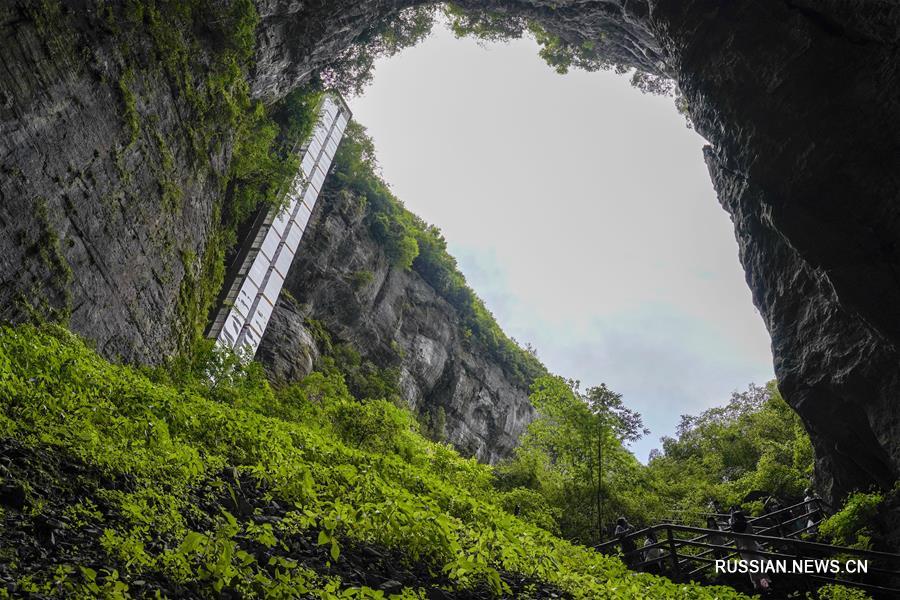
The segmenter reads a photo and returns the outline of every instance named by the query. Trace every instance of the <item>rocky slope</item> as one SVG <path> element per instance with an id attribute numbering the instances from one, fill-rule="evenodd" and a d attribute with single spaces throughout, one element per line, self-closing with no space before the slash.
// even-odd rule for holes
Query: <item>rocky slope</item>
<path id="1" fill-rule="evenodd" d="M 347 342 L 381 368 L 398 368 L 401 394 L 407 404 L 440 431 L 433 432 L 458 448 L 461 452 L 491 463 L 509 454 L 524 428 L 535 413 L 528 401 L 528 383 L 510 375 L 473 340 L 468 340 L 456 311 L 414 271 L 394 267 L 364 221 L 365 212 L 358 199 L 331 179 L 322 193 L 285 284 L 288 294 L 282 294 L 257 355 L 275 381 L 295 381 L 310 372 L 321 350 L 306 320 L 312 319 L 324 325 L 336 341 Z"/>
<path id="2" fill-rule="evenodd" d="M 857 486 L 889 485 L 900 471 L 899 350 L 900 336 L 900 222 L 897 204 L 900 193 L 899 6 L 888 0 L 757 1 L 665 0 L 586 2 L 579 0 L 466 0 L 467 6 L 527 16 L 568 42 L 620 64 L 674 77 L 685 96 L 693 122 L 710 143 L 705 154 L 721 203 L 733 217 L 747 279 L 773 339 L 776 370 L 785 397 L 802 416 L 815 442 L 821 490 L 832 499 Z M 72 328 L 95 339 L 105 354 L 152 361 L 171 349 L 176 300 L 192 256 L 200 256 L 207 240 L 218 181 L 230 155 L 228 140 L 198 168 L 180 132 L 191 116 L 166 78 L 143 71 L 130 80 L 95 3 L 85 2 L 63 19 L 50 19 L 21 1 L 0 9 L 0 54 L 5 74 L 0 80 L 0 307 L 4 319 L 21 320 L 35 307 L 69 311 Z M 411 3 L 405 0 L 315 1 L 260 0 L 252 94 L 270 103 L 358 41 L 371 37 L 373 24 Z M 163 212 L 163 183 L 171 180 L 184 190 L 182 212 Z M 157 169 L 166 163 L 149 122 L 153 122 L 174 157 L 165 176 Z M 156 58 L 136 39 L 131 49 L 148 64 Z M 214 43 L 200 22 L 195 28 L 203 49 Z M 142 124 L 135 139 L 129 114 Z"/>
<path id="3" fill-rule="evenodd" d="M 73 329 L 90 335 L 106 355 L 152 362 L 175 347 L 173 329 L 179 288 L 186 271 L 183 255 L 201 256 L 211 229 L 213 203 L 220 191 L 217 182 L 227 167 L 225 148 L 202 166 L 194 162 L 185 124 L 192 114 L 159 68 L 136 73 L 127 69 L 123 49 L 97 7 L 89 4 L 77 12 L 49 3 L 20 2 L 0 6 L 0 196 L 0 318 L 16 322 L 34 313 L 67 317 Z M 131 40 L 131 51 L 145 64 L 155 61 L 147 36 Z M 178 198 L 166 198 L 165 189 L 180 189 Z"/>

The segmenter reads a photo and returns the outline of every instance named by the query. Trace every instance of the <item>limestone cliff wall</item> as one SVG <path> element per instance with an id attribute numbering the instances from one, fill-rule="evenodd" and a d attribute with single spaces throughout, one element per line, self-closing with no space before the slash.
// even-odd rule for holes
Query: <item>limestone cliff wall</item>
<path id="1" fill-rule="evenodd" d="M 91 337 L 105 355 L 129 360 L 156 361 L 175 347 L 174 325 L 181 281 L 205 248 L 212 221 L 212 206 L 223 191 L 217 186 L 227 166 L 228 146 L 195 162 L 186 126 L 192 119 L 190 108 L 179 98 L 161 68 L 129 71 L 120 45 L 96 6 L 45 5 L 34 2 L 4 2 L 0 8 L 0 279 L 0 319 L 16 322 L 33 315 L 65 317 L 73 329 Z M 133 38 L 129 49 L 147 66 L 155 60 L 148 37 Z M 180 192 L 167 197 L 166 189 Z"/>
<path id="2" fill-rule="evenodd" d="M 500 364 L 466 336 L 455 309 L 415 272 L 393 266 L 364 223 L 364 209 L 357 199 L 331 181 L 326 184 L 292 266 L 284 289 L 257 355 L 275 380 L 290 381 L 306 375 L 312 368 L 320 350 L 304 321 L 310 318 L 322 323 L 337 340 L 351 343 L 365 357 L 382 367 L 399 367 L 401 394 L 412 410 L 433 417 L 441 408 L 446 416 L 444 436 L 462 452 L 492 463 L 509 454 L 523 428 L 534 418 L 526 383 L 504 372 Z"/>
<path id="3" fill-rule="evenodd" d="M 732 216 L 748 283 L 772 336 L 775 367 L 785 397 L 804 419 L 815 444 L 820 489 L 833 499 L 854 488 L 889 484 L 900 472 L 900 211 L 900 7 L 892 0 L 608 0 L 465 0 L 466 6 L 520 14 L 539 21 L 558 37 L 629 65 L 675 78 L 684 93 L 693 122 L 710 143 L 705 154 L 721 203 Z M 143 69 L 130 80 L 98 1 L 40 3 L 63 8 L 63 19 L 52 19 L 23 0 L 0 6 L 0 317 L 20 321 L 35 309 L 67 312 L 73 329 L 94 339 L 104 353 L 132 360 L 154 360 L 171 349 L 181 285 L 209 241 L 213 208 L 232 150 L 227 138 L 200 162 L 183 134 L 193 118 L 160 70 Z M 417 0 L 259 0 L 255 67 L 250 82 L 253 96 L 271 102 L 370 33 L 373 24 Z M 131 40 L 130 49 L 148 67 L 160 60 L 141 38 Z M 191 55 L 202 64 L 205 48 L 216 43 L 201 23 L 194 24 L 200 47 Z M 387 323 L 404 324 L 395 305 L 368 304 Z M 170 182 L 185 191 L 175 210 L 166 209 L 165 190 Z M 141 126 L 135 137 L 131 118 L 136 112 Z M 394 287 L 376 278 L 386 295 Z M 424 368 L 418 376 L 428 381 L 434 374 Z"/>

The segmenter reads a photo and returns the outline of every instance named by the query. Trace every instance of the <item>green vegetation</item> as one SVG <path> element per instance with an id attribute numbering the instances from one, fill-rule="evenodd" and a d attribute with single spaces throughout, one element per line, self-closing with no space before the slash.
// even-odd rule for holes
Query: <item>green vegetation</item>
<path id="1" fill-rule="evenodd" d="M 711 499 L 719 500 L 725 506 L 740 504 L 748 493 L 757 490 L 773 493 L 780 497 L 801 500 L 812 476 L 813 458 L 811 443 L 799 417 L 782 399 L 774 382 L 765 387 L 752 386 L 745 392 L 735 394 L 727 405 L 706 410 L 697 417 L 683 416 L 676 438 L 664 438 L 662 452 L 650 458 L 649 470 L 667 505 L 688 515 L 692 511 L 704 508 Z"/>
<path id="2" fill-rule="evenodd" d="M 539 56 L 558 73 L 563 74 L 574 68 L 589 71 L 612 70 L 622 75 L 631 70 L 634 57 L 623 53 L 613 45 L 607 45 L 602 37 L 598 40 L 583 38 L 564 39 L 546 28 L 536 20 L 515 14 L 485 10 L 465 8 L 449 3 L 443 10 L 449 21 L 451 29 L 457 37 L 473 37 L 480 40 L 495 42 L 518 39 L 527 34 L 535 40 L 539 47 Z M 632 74 L 631 84 L 642 92 L 680 97 L 673 81 L 659 74 L 636 70 Z"/>
<path id="3" fill-rule="evenodd" d="M 65 256 L 57 230 L 51 222 L 46 199 L 38 196 L 34 202 L 34 214 L 40 229 L 37 238 L 29 238 L 24 233 L 20 234 L 20 244 L 27 249 L 27 255 L 36 256 L 41 266 L 47 271 L 47 281 L 52 285 L 39 289 L 35 288 L 29 297 L 20 297 L 17 301 L 20 306 L 30 317 L 33 322 L 38 323 L 46 321 L 62 323 L 66 323 L 71 313 L 73 272 L 69 263 Z"/>
<path id="4" fill-rule="evenodd" d="M 841 509 L 822 523 L 819 529 L 821 535 L 838 545 L 864 549 L 871 549 L 871 540 L 874 521 L 884 500 L 884 496 L 879 493 L 871 493 L 855 492 L 849 496 Z"/>
<path id="5" fill-rule="evenodd" d="M 134 81 L 134 76 L 133 71 L 129 68 L 124 71 L 118 83 L 119 90 L 125 109 L 124 117 L 130 133 L 129 144 L 133 144 L 137 139 L 140 132 L 140 119 L 136 107 L 136 98 L 131 89 Z"/>
<path id="6" fill-rule="evenodd" d="M 374 273 L 369 270 L 361 270 L 353 272 L 350 278 L 354 288 L 358 291 L 362 290 L 371 284 L 374 280 Z"/>
<path id="7" fill-rule="evenodd" d="M 374 62 L 377 58 L 394 55 L 403 49 L 414 45 L 425 38 L 431 31 L 437 10 L 432 6 L 406 8 L 384 19 L 371 21 L 356 39 L 356 43 L 350 46 L 320 74 L 322 81 L 327 87 L 339 90 L 343 93 L 361 93 L 362 89 L 371 81 Z"/>
<path id="8" fill-rule="evenodd" d="M 641 465 L 626 446 L 646 433 L 639 415 L 625 407 L 620 396 L 604 385 L 582 391 L 578 383 L 548 376 L 537 379 L 532 386 L 531 402 L 539 410 L 539 418 L 529 425 L 511 459 L 496 468 L 497 487 L 511 494 L 539 494 L 542 502 L 521 501 L 522 517 L 541 524 L 565 538 L 590 545 L 609 538 L 616 517 L 623 516 L 638 527 L 673 518 L 697 525 L 705 524 L 699 516 L 713 499 L 726 506 L 741 505 L 750 510 L 762 509 L 760 503 L 743 501 L 749 492 L 760 490 L 786 500 L 800 500 L 811 479 L 813 458 L 810 441 L 798 417 L 781 398 L 774 383 L 764 388 L 752 386 L 745 393 L 734 394 L 727 406 L 710 409 L 695 417 L 683 416 L 677 438 L 663 438 L 663 451 L 653 453 L 647 466 Z"/>
<path id="9" fill-rule="evenodd" d="M 468 335 L 502 365 L 510 375 L 527 385 L 537 377 L 546 374 L 546 370 L 534 354 L 521 347 L 504 333 L 482 301 L 469 287 L 454 258 L 448 253 L 446 242 L 439 229 L 426 223 L 406 209 L 379 175 L 373 142 L 360 124 L 351 122 L 336 154 L 331 177 L 337 186 L 350 192 L 361 199 L 365 205 L 367 222 L 372 234 L 396 267 L 415 271 L 443 298 L 456 309 Z"/>
<path id="10" fill-rule="evenodd" d="M 399 406 L 401 402 L 399 383 L 399 370 L 394 367 L 379 367 L 370 360 L 362 358 L 358 351 L 349 343 L 335 343 L 330 333 L 322 322 L 307 318 L 306 323 L 316 341 L 322 356 L 316 367 L 326 375 L 336 375 L 343 378 L 352 396 L 365 400 L 374 399 L 386 399 Z"/>
<path id="11" fill-rule="evenodd" d="M 567 40 L 550 31 L 537 21 L 517 14 L 481 8 L 465 8 L 451 3 L 440 6 L 410 7 L 383 19 L 373 21 L 358 37 L 355 43 L 319 74 L 325 85 L 339 90 L 344 93 L 359 93 L 371 81 L 374 62 L 377 58 L 393 56 L 403 49 L 415 45 L 430 33 L 439 11 L 446 18 L 451 29 L 457 37 L 471 37 L 488 42 L 502 42 L 530 35 L 538 44 L 540 57 L 562 75 L 574 68 L 591 71 L 613 70 L 621 74 L 630 71 L 634 57 L 601 40 L 583 39 Z M 674 83 L 662 75 L 637 70 L 632 75 L 632 84 L 642 92 L 668 95 L 677 94 Z"/>
<path id="12" fill-rule="evenodd" d="M 499 595 L 509 589 L 508 573 L 548 582 L 579 598 L 739 598 L 731 589 L 675 584 L 662 578 L 628 572 L 620 562 L 552 536 L 548 531 L 506 512 L 492 485 L 491 468 L 460 457 L 448 446 L 428 442 L 417 433 L 414 419 L 388 401 L 353 399 L 340 373 L 314 373 L 297 385 L 273 392 L 254 365 L 236 369 L 234 359 L 198 360 L 190 368 L 175 374 L 160 369 L 148 374 L 104 361 L 74 336 L 61 328 L 24 326 L 0 331 L 0 438 L 85 466 L 71 474 L 68 484 L 84 486 L 77 504 L 64 508 L 78 534 L 103 551 L 91 564 L 62 563 L 35 570 L 15 560 L 18 548 L 3 548 L 18 578 L 19 589 L 58 597 L 81 596 L 129 597 L 139 581 L 190 590 L 200 596 L 378 598 L 386 595 L 307 568 L 291 555 L 297 539 L 308 536 L 327 550 L 335 564 L 355 542 L 393 549 L 411 563 L 425 567 L 449 589 L 486 588 Z M 50 492 L 27 481 L 9 482 L 26 490 L 21 519 L 58 518 Z M 518 491 L 514 497 L 534 522 L 545 509 L 536 495 Z M 286 511 L 280 518 L 261 519 L 273 500 Z M 422 598 L 419 590 L 407 588 L 392 598 Z M 259 502 L 242 511 L 238 498 Z"/>
<path id="13" fill-rule="evenodd" d="M 620 397 L 604 385 L 581 391 L 579 383 L 545 375 L 534 382 L 530 399 L 541 416 L 529 426 L 511 460 L 498 468 L 498 484 L 509 492 L 522 494 L 526 490 L 540 493 L 546 503 L 536 509 L 538 522 L 545 522 L 552 515 L 556 525 L 550 530 L 558 530 L 563 537 L 587 544 L 596 544 L 606 538 L 604 529 L 620 515 L 628 515 L 638 522 L 646 522 L 655 507 L 652 499 L 647 499 L 648 477 L 641 465 L 624 445 L 646 434 L 640 416 L 624 406 Z"/>

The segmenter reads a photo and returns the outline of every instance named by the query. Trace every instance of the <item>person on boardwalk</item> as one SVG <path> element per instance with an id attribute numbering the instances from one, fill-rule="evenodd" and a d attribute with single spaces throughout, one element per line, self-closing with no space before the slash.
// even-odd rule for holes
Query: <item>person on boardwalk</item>
<path id="1" fill-rule="evenodd" d="M 662 548 L 658 547 L 658 539 L 654 531 L 650 531 L 647 535 L 645 540 L 643 553 L 644 571 L 654 574 L 662 574 L 662 562 L 663 552 Z"/>
<path id="2" fill-rule="evenodd" d="M 625 517 L 618 517 L 615 532 L 615 536 L 619 539 L 624 561 L 630 568 L 637 562 L 638 556 L 636 544 L 630 534 L 634 532 L 634 527 L 629 523 Z"/>
<path id="3" fill-rule="evenodd" d="M 761 548 L 755 540 L 736 535 L 735 540 L 738 551 L 742 560 L 752 564 L 750 570 L 749 576 L 754 589 L 763 592 L 769 592 L 771 581 L 767 574 L 761 572 L 763 559 L 760 554 Z M 752 528 L 747 521 L 746 516 L 742 510 L 736 509 L 731 512 L 730 522 L 732 531 L 737 534 L 746 534 L 753 533 Z"/>
<path id="4" fill-rule="evenodd" d="M 819 507 L 820 499 L 815 494 L 811 488 L 807 488 L 804 492 L 804 509 L 808 516 L 805 525 L 805 533 L 811 536 L 816 536 L 818 532 L 818 528 L 817 524 L 820 518 L 820 512 Z"/>
<path id="5" fill-rule="evenodd" d="M 727 543 L 727 539 L 719 533 L 708 534 L 708 543 L 717 546 L 725 546 Z M 708 529 L 718 532 L 721 530 L 716 519 L 711 515 L 707 517 L 706 525 Z M 713 551 L 716 558 L 723 559 L 727 556 L 727 551 L 722 548 L 716 548 Z"/>

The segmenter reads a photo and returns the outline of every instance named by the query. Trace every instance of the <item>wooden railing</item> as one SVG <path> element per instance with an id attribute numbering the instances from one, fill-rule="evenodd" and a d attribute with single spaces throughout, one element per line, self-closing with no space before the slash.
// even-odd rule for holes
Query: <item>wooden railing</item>
<path id="1" fill-rule="evenodd" d="M 598 545 L 597 550 L 608 554 L 619 553 L 630 569 L 658 571 L 676 581 L 708 581 L 709 570 L 719 562 L 741 557 L 735 540 L 754 541 L 760 549 L 751 551 L 762 560 L 787 561 L 791 566 L 795 560 L 840 558 L 842 562 L 849 560 L 867 561 L 867 572 L 851 579 L 841 573 L 774 574 L 773 577 L 795 578 L 798 583 L 810 589 L 830 583 L 863 589 L 877 597 L 900 598 L 900 555 L 825 544 L 799 538 L 804 533 L 816 531 L 823 515 L 822 505 L 816 500 L 809 500 L 748 520 L 748 533 L 736 533 L 729 528 L 711 529 L 668 522 L 648 527 Z M 636 549 L 629 552 L 621 552 L 623 538 L 630 541 Z M 650 550 L 661 550 L 661 556 L 648 560 L 644 560 Z M 639 542 L 646 540 L 649 536 L 656 538 L 656 543 L 641 546 Z M 728 515 L 714 515 L 724 520 Z"/>

